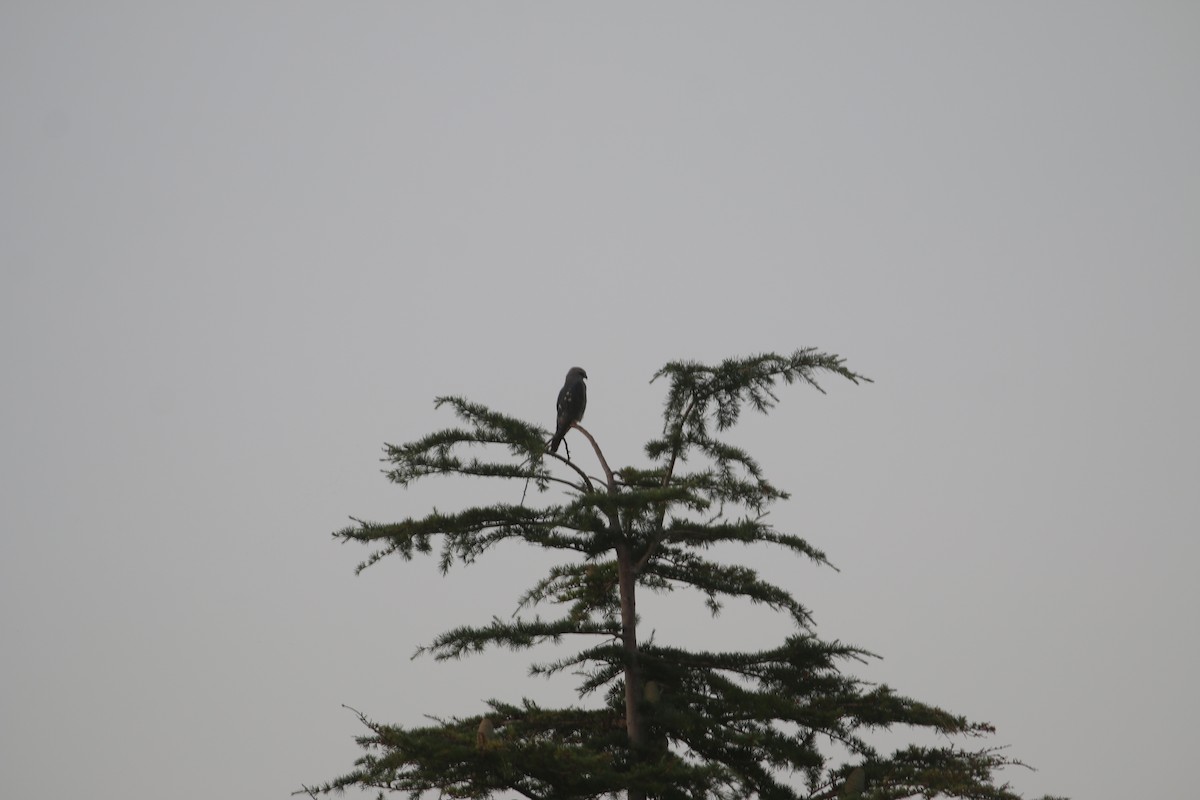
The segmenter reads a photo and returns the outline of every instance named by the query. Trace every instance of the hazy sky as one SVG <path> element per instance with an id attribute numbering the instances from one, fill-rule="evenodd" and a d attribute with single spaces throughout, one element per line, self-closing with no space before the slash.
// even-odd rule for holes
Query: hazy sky
<path id="1" fill-rule="evenodd" d="M 507 614 L 546 559 L 513 546 L 442 580 L 432 562 L 385 562 L 355 578 L 365 551 L 329 539 L 350 515 L 388 521 L 465 501 L 445 482 L 403 493 L 380 476 L 380 447 L 451 423 L 431 399 L 456 392 L 548 426 L 564 371 L 578 363 L 591 375 L 587 424 L 615 463 L 635 463 L 656 426 L 664 387 L 646 382 L 661 363 L 818 346 L 842 355 L 874 385 L 828 382 L 829 395 L 792 387 L 773 417 L 748 419 L 736 436 L 794 496 L 772 519 L 826 551 L 841 573 L 765 551 L 744 556 L 813 609 L 821 632 L 885 656 L 857 673 L 999 728 L 993 742 L 1039 770 L 1004 773 L 1021 792 L 1095 799 L 1180 795 L 1199 748 L 1199 528 L 1200 6 L 1190 3 L 910 4 L 654 3 L 6 3 L 0 6 L 0 480 L 0 795 L 6 798 L 272 798 L 349 770 L 361 728 L 343 702 L 383 721 L 422 724 L 424 715 L 478 714 L 486 697 L 570 703 L 572 682 L 528 679 L 526 653 L 441 664 L 408 656 L 440 630 Z M 715 621 L 687 597 L 643 601 L 644 622 L 664 640 L 728 647 L 772 645 L 787 629 L 766 612 L 733 607 Z M 512 499 L 509 489 L 467 484 L 485 496 Z"/>

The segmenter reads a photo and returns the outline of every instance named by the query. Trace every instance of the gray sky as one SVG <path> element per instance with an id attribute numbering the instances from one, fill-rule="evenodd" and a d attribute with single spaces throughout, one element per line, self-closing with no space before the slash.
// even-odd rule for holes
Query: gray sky
<path id="1" fill-rule="evenodd" d="M 506 613 L 545 559 L 514 547 L 441 580 L 432 562 L 386 562 L 356 578 L 352 568 L 368 551 L 336 545 L 327 535 L 353 516 L 388 520 L 463 501 L 446 483 L 400 492 L 379 475 L 380 447 L 450 423 L 431 398 L 457 392 L 549 426 L 564 370 L 579 363 L 591 374 L 588 425 L 614 462 L 635 463 L 656 427 L 663 387 L 646 382 L 661 363 L 820 345 L 877 382 L 788 392 L 775 416 L 748 420 L 736 435 L 795 496 L 772 519 L 827 551 L 840 574 L 765 552 L 744 556 L 814 609 L 820 631 L 885 656 L 858 674 L 999 727 L 994 742 L 1039 770 L 1005 773 L 1020 791 L 1102 799 L 1178 793 L 1197 750 L 1200 486 L 1196 312 L 1200 250 L 1200 6 L 1182 3 L 929 4 L 585 4 L 7 3 L 0 8 L 0 469 L 0 795 L 9 798 L 271 798 L 349 769 L 360 727 L 342 702 L 388 722 L 479 712 L 485 697 L 570 702 L 571 683 L 527 679 L 527 657 L 504 654 L 442 665 L 408 656 L 438 630 Z M 644 600 L 645 622 L 664 639 L 723 647 L 772 645 L 785 629 L 765 613 L 734 607 L 717 619 L 677 597 Z"/>

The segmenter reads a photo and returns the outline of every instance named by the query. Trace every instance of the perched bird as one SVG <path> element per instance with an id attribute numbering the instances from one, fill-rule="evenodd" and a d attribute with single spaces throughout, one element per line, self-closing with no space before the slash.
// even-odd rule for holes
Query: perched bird
<path id="1" fill-rule="evenodd" d="M 550 452 L 555 453 L 566 434 L 574 424 L 582 420 L 586 406 L 586 385 L 584 381 L 588 376 L 584 369 L 573 366 L 567 373 L 564 385 L 558 394 L 557 403 L 557 422 L 556 431 L 549 445 Z"/>
<path id="2" fill-rule="evenodd" d="M 482 718 L 477 730 L 477 748 L 484 749 L 491 745 L 499 736 L 495 733 L 495 725 L 489 717 Z"/>
<path id="3" fill-rule="evenodd" d="M 842 788 L 840 796 L 848 799 L 861 797 L 865 789 L 866 780 L 865 771 L 861 765 L 853 769 L 849 774 Z"/>

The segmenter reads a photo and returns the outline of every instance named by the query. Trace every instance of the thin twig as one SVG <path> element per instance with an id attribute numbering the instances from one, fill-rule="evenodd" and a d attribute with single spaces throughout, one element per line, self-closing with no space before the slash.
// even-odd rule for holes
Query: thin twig
<path id="1" fill-rule="evenodd" d="M 657 531 L 651 538 L 642 556 L 634 566 L 634 575 L 639 575 L 657 550 L 665 535 L 664 527 L 668 504 L 664 502 L 661 506 L 657 523 Z M 662 480 L 662 487 L 666 488 L 670 484 L 680 451 L 683 446 L 682 439 L 684 426 L 688 418 L 696 406 L 696 399 L 693 395 L 680 417 L 677 430 L 681 440 L 678 447 L 672 453 L 671 458 Z"/>

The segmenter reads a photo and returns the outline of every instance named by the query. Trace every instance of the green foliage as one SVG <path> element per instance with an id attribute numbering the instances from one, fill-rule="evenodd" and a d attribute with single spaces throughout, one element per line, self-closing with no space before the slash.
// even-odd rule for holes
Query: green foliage
<path id="1" fill-rule="evenodd" d="M 509 792 L 530 798 L 762 798 L 766 800 L 852 796 L 889 798 L 941 796 L 1009 800 L 1017 796 L 993 778 L 997 768 L 1016 763 L 993 749 L 911 747 L 881 755 L 869 742 L 871 732 L 906 725 L 966 741 L 991 733 L 991 728 L 851 677 L 844 667 L 874 657 L 865 650 L 816 637 L 811 614 L 784 588 L 764 580 L 752 569 L 709 557 L 717 544 L 770 545 L 825 566 L 826 556 L 798 535 L 774 530 L 764 519 L 770 504 L 787 498 L 746 451 L 721 437 L 747 408 L 766 414 L 777 404 L 779 386 L 800 383 L 821 390 L 815 376 L 829 373 L 857 382 L 869 380 L 845 367 L 841 358 L 809 348 L 784 356 L 773 354 L 727 360 L 714 367 L 688 362 L 669 362 L 653 378 L 668 381 L 661 435 L 644 446 L 650 463 L 611 471 L 599 446 L 591 442 L 605 478 L 593 477 L 576 462 L 545 452 L 549 431 L 461 398 L 441 397 L 461 424 L 385 450 L 389 478 L 403 487 L 429 475 L 468 476 L 514 481 L 544 492 L 561 487 L 563 498 L 541 505 L 497 504 L 382 523 L 359 521 L 333 535 L 376 547 L 359 571 L 394 553 L 407 560 L 436 552 L 443 573 L 456 563 L 470 564 L 498 543 L 513 538 L 567 557 L 520 597 L 516 616 L 448 630 L 416 651 L 440 659 L 457 658 L 496 646 L 519 649 L 583 638 L 583 647 L 551 663 L 531 665 L 532 675 L 578 674 L 580 698 L 595 697 L 592 706 L 546 710 L 527 700 L 515 705 L 489 700 L 487 714 L 414 728 L 378 724 L 359 714 L 369 733 L 357 739 L 364 751 L 353 772 L 306 792 L 312 795 L 358 786 L 422 797 L 481 798 Z M 636 589 L 695 590 L 714 614 L 730 597 L 748 600 L 790 617 L 796 631 L 776 648 L 758 652 L 699 652 L 637 640 Z M 526 615 L 544 604 L 561 610 L 550 619 Z M 833 742 L 851 758 L 838 764 L 825 752 Z"/>

